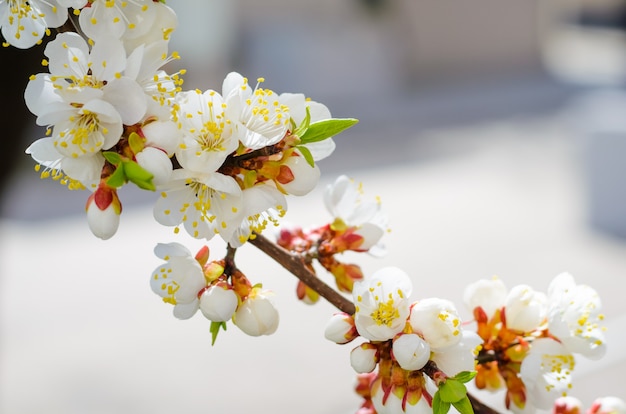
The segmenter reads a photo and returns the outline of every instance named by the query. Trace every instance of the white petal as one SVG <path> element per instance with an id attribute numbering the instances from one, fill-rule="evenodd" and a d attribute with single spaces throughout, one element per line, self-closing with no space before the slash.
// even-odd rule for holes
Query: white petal
<path id="1" fill-rule="evenodd" d="M 128 125 L 132 125 L 140 121 L 145 115 L 147 108 L 147 102 L 145 93 L 139 84 L 135 81 L 126 77 L 121 77 L 110 82 L 103 88 L 104 92 L 104 99 L 112 104 L 120 114 L 123 124 Z"/>

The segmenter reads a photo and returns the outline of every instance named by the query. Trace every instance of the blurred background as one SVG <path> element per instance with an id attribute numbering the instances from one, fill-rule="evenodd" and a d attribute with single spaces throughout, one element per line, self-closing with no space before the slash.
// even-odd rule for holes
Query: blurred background
<path id="1" fill-rule="evenodd" d="M 183 57 L 167 70 L 188 69 L 184 88 L 217 89 L 228 72 L 235 70 L 252 79 L 266 77 L 264 86 L 279 92 L 300 92 L 328 106 L 335 117 L 357 117 L 361 123 L 336 138 L 337 151 L 323 162 L 320 189 L 303 199 L 291 199 L 287 220 L 307 226 L 327 219 L 321 200 L 321 188 L 342 173 L 363 182 L 367 193 L 380 196 L 390 215 L 389 255 L 383 259 L 348 257 L 369 272 L 391 264 L 405 269 L 415 281 L 414 298 L 441 296 L 461 304 L 463 287 L 477 279 L 498 275 L 510 287 L 523 282 L 543 291 L 553 276 L 565 270 L 600 292 L 607 316 L 609 353 L 600 363 L 580 360 L 574 394 L 588 404 L 596 397 L 611 394 L 626 398 L 620 376 L 626 366 L 625 340 L 626 304 L 622 297 L 626 284 L 626 3 L 622 0 L 477 0 L 462 2 L 443 0 L 263 0 L 173 0 L 167 3 L 178 13 L 180 27 L 173 35 L 171 48 Z M 24 149 L 43 134 L 23 104 L 23 91 L 30 74 L 40 71 L 42 48 L 26 51 L 0 48 L 3 89 L 1 128 L 7 148 L 0 163 L 0 413 L 14 413 L 247 412 L 351 413 L 358 407 L 348 355 L 351 347 L 338 347 L 322 339 L 323 326 L 333 310 L 324 303 L 311 308 L 295 302 L 293 280 L 247 245 L 239 255 L 240 267 L 276 291 L 283 310 L 280 332 L 269 338 L 246 338 L 232 326 L 211 349 L 208 322 L 200 317 L 180 323 L 149 289 L 147 278 L 158 262 L 150 252 L 155 242 L 181 241 L 196 249 L 199 244 L 158 227 L 149 217 L 155 196 L 125 187 L 121 194 L 125 210 L 120 230 L 113 240 L 104 243 L 91 237 L 83 214 L 87 193 L 68 191 L 50 180 L 40 180 Z M 218 240 L 210 242 L 216 258 L 223 250 Z M 502 396 L 484 397 L 497 406 Z"/>

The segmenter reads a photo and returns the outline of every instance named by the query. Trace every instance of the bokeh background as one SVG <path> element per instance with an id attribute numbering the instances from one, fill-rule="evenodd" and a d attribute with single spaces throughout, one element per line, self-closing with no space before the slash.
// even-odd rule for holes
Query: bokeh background
<path id="1" fill-rule="evenodd" d="M 322 161 L 321 187 L 306 198 L 290 200 L 287 220 L 305 226 L 329 219 L 321 200 L 321 189 L 341 173 L 362 181 L 367 194 L 381 197 L 390 217 L 389 254 L 383 259 L 349 255 L 344 260 L 360 263 L 368 274 L 383 266 L 400 266 L 412 276 L 415 299 L 433 296 L 451 298 L 468 317 L 461 300 L 464 287 L 475 280 L 497 275 L 510 287 L 523 282 L 544 291 L 553 276 L 564 271 L 599 290 L 607 317 L 609 352 L 601 362 L 578 361 L 574 394 L 589 405 L 595 397 L 611 394 L 626 398 L 621 374 L 626 366 L 626 304 L 623 298 L 626 287 L 626 2 L 615 0 L 475 0 L 460 2 L 445 0 L 263 0 L 173 0 L 167 3 L 179 14 L 180 27 L 173 36 L 172 47 L 184 57 L 168 70 L 187 69 L 185 88 L 220 89 L 223 77 L 233 69 L 251 78 L 266 77 L 265 86 L 279 92 L 301 92 L 327 105 L 335 117 L 358 117 L 361 123 L 337 137 L 334 156 Z M 148 277 L 159 262 L 151 253 L 155 242 L 179 241 L 196 250 L 202 244 L 158 226 L 150 217 L 155 196 L 125 187 L 121 193 L 124 210 L 120 232 L 106 243 L 91 237 L 84 216 L 85 193 L 68 191 L 50 180 L 40 180 L 23 149 L 42 135 L 21 99 L 29 74 L 38 72 L 42 50 L 0 49 L 3 90 L 1 128 L 5 150 L 1 158 L 0 239 L 0 413 L 231 413 L 248 412 L 351 413 L 360 402 L 352 392 L 355 377 L 349 365 L 350 345 L 340 347 L 323 339 L 324 324 L 334 310 L 324 302 L 312 307 L 298 303 L 293 293 L 296 282 L 279 267 L 247 245 L 236 256 L 249 278 L 275 290 L 282 317 L 278 333 L 270 337 L 248 338 L 231 325 L 211 348 L 208 322 L 199 315 L 187 322 L 173 319 L 170 308 L 149 290 Z M 209 242 L 215 258 L 225 251 L 219 239 Z M 503 396 L 488 395 L 483 398 L 498 408 Z"/>

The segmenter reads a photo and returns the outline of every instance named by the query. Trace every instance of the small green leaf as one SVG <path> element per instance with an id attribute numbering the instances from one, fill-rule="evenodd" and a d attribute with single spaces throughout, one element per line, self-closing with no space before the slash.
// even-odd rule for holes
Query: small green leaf
<path id="1" fill-rule="evenodd" d="M 106 182 L 106 183 L 109 187 L 116 188 L 122 187 L 126 182 L 127 180 L 124 172 L 124 168 L 120 165 L 115 169 L 114 173 L 110 175 Z"/>
<path id="2" fill-rule="evenodd" d="M 351 127 L 359 121 L 353 118 L 347 118 L 345 119 L 327 119 L 310 124 L 308 128 L 304 134 L 299 137 L 302 144 L 322 141 L 335 135 Z"/>
<path id="3" fill-rule="evenodd" d="M 449 411 L 450 407 L 450 403 L 442 401 L 438 390 L 433 397 L 432 404 L 433 414 L 445 414 Z"/>
<path id="4" fill-rule="evenodd" d="M 460 414 L 472 414 L 474 413 L 473 408 L 469 399 L 466 394 L 465 398 L 462 399 L 456 402 L 453 402 L 452 404 Z"/>
<path id="5" fill-rule="evenodd" d="M 300 152 L 307 162 L 313 169 L 315 165 L 315 163 L 313 157 L 309 149 L 304 146 L 296 146 L 296 149 Z"/>
<path id="6" fill-rule="evenodd" d="M 150 172 L 146 170 L 137 163 L 133 161 L 124 160 L 123 163 L 124 171 L 127 179 L 135 184 L 139 187 L 143 189 L 154 191 L 156 188 L 152 182 L 153 176 Z"/>
<path id="7" fill-rule="evenodd" d="M 476 371 L 463 371 L 454 376 L 453 379 L 454 379 L 461 382 L 462 383 L 466 383 L 472 380 L 476 375 Z"/>
<path id="8" fill-rule="evenodd" d="M 300 125 L 296 128 L 293 134 L 299 137 L 303 136 L 305 134 L 309 127 L 310 123 L 310 110 L 308 106 L 305 107 L 306 114 L 303 120 Z"/>
<path id="9" fill-rule="evenodd" d="M 122 160 L 121 156 L 118 153 L 110 151 L 106 151 L 102 153 L 106 160 L 112 164 L 117 166 Z"/>
<path id="10" fill-rule="evenodd" d="M 211 345 L 213 346 L 215 343 L 221 327 L 225 332 L 227 329 L 226 322 L 213 322 L 212 320 L 210 327 L 210 331 L 212 336 L 212 340 Z"/>
<path id="11" fill-rule="evenodd" d="M 145 146 L 144 143 L 145 143 L 145 139 L 135 132 L 134 132 L 130 134 L 128 141 L 133 154 L 137 154 L 143 150 Z"/>
<path id="12" fill-rule="evenodd" d="M 445 402 L 454 403 L 466 397 L 467 391 L 463 383 L 449 377 L 444 384 L 443 382 L 439 387 L 440 398 Z"/>

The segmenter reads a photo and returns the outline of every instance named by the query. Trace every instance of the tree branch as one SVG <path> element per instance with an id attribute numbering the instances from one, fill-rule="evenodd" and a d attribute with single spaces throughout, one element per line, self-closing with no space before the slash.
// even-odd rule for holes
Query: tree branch
<path id="1" fill-rule="evenodd" d="M 253 245 L 273 259 L 305 284 L 318 293 L 338 309 L 352 316 L 355 312 L 354 304 L 325 283 L 320 279 L 306 267 L 302 258 L 287 251 L 260 234 L 255 234 L 256 237 L 249 240 L 249 243 Z"/>

